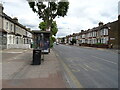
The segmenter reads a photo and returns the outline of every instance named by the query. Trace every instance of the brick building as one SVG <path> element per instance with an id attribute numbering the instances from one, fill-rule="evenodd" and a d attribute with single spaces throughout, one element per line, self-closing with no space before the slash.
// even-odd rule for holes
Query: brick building
<path id="1" fill-rule="evenodd" d="M 103 22 L 99 22 L 98 27 L 95 27 L 91 29 L 85 30 L 81 30 L 81 32 L 77 33 L 73 33 L 72 35 L 68 35 L 67 38 L 68 41 L 67 41 L 69 44 L 73 37 L 74 38 L 75 38 L 78 45 L 79 43 L 80 47 L 81 45 L 84 46 L 98 47 L 105 48 L 112 48 L 110 47 L 115 48 L 120 48 L 120 40 L 119 42 L 120 31 L 118 29 L 119 27 L 117 26 L 120 26 L 120 17 L 119 15 L 119 20 L 116 20 L 116 21 L 105 24 Z"/>

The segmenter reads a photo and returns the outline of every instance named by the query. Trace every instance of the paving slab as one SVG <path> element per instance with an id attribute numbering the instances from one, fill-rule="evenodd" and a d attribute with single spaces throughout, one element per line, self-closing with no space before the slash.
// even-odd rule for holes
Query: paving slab
<path id="1" fill-rule="evenodd" d="M 4 53 L 11 52 L 23 52 L 21 53 L 20 53 L 15 56 L 11 57 L 9 55 L 9 60 L 8 57 L 6 61 L 5 59 L 2 66 L 2 87 L 5 88 L 65 88 L 66 86 L 65 80 L 63 80 L 63 77 L 61 73 L 61 70 L 59 61 L 55 55 L 55 54 L 51 48 L 51 53 L 47 54 L 45 54 L 44 59 L 44 63 L 43 61 L 41 65 L 31 65 L 32 61 L 32 55 L 33 57 L 32 50 L 33 49 L 25 50 L 19 50 L 13 49 L 15 50 L 5 50 Z M 13 53 L 11 54 L 15 54 L 17 53 Z"/>

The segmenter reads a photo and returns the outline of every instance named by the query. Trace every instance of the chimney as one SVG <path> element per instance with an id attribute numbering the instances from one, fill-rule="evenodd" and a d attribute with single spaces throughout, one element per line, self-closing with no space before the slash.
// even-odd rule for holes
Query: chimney
<path id="1" fill-rule="evenodd" d="M 2 4 L 0 2 L 0 14 L 4 13 L 3 12 L 3 8 L 4 9 Z"/>
<path id="2" fill-rule="evenodd" d="M 15 18 L 14 16 L 13 21 L 18 22 L 18 20 L 16 16 Z"/>
<path id="3" fill-rule="evenodd" d="M 81 32 L 84 32 L 84 30 L 81 30 Z"/>
<path id="4" fill-rule="evenodd" d="M 99 22 L 99 26 L 103 26 L 104 23 L 103 22 Z"/>

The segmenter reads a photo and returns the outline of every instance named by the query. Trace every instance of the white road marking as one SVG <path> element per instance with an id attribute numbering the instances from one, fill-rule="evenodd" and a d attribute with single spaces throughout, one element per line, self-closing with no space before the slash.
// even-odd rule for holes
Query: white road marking
<path id="1" fill-rule="evenodd" d="M 79 64 L 78 64 L 80 67 L 87 71 L 89 70 L 87 69 Z"/>
<path id="2" fill-rule="evenodd" d="M 59 56 L 57 53 L 56 56 Z"/>
<path id="3" fill-rule="evenodd" d="M 75 86 L 77 87 L 75 88 L 83 88 L 83 87 L 80 82 L 80 80 L 79 82 L 75 75 L 71 72 L 70 68 L 61 60 L 60 61 L 64 68 L 67 73 Z"/>
<path id="4" fill-rule="evenodd" d="M 80 70 L 78 69 L 73 69 L 72 67 L 71 71 L 76 72 L 80 72 Z"/>
<path id="5" fill-rule="evenodd" d="M 22 52 L 6 52 L 9 53 L 24 53 Z"/>
<path id="6" fill-rule="evenodd" d="M 97 58 L 110 63 L 117 64 L 117 63 L 111 61 L 101 58 L 100 58 L 96 56 L 91 56 Z"/>
<path id="7" fill-rule="evenodd" d="M 72 69 L 71 70 L 71 71 L 76 72 L 80 72 L 80 69 L 74 68 L 76 67 L 73 67 L 77 65 L 71 65 L 71 64 L 67 66 Z"/>
<path id="8" fill-rule="evenodd" d="M 85 70 L 88 71 L 88 69 L 84 68 L 85 67 L 81 67 Z"/>
<path id="9" fill-rule="evenodd" d="M 86 67 L 94 71 L 97 71 L 86 64 L 84 64 Z"/>

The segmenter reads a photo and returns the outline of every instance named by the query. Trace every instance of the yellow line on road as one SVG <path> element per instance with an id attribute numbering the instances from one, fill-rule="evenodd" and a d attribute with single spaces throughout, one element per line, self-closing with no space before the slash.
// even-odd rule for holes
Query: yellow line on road
<path id="1" fill-rule="evenodd" d="M 60 61 L 64 68 L 67 73 L 73 82 L 76 86 L 78 88 L 83 88 L 83 87 L 75 76 L 71 71 L 67 65 L 61 60 Z"/>

